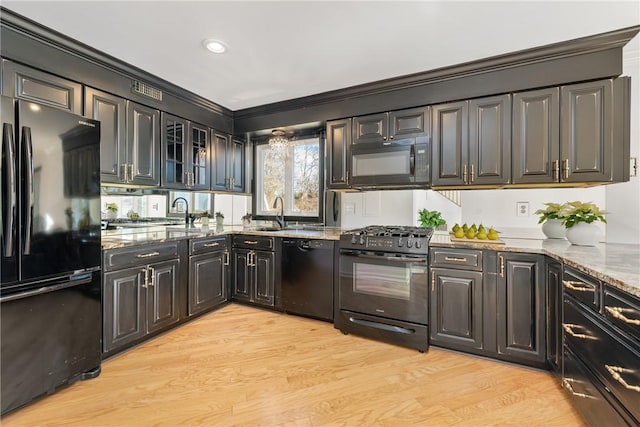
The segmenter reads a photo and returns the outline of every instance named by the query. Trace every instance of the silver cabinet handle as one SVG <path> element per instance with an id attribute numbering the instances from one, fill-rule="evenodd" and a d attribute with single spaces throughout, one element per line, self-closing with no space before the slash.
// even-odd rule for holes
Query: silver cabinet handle
<path id="1" fill-rule="evenodd" d="M 130 178 L 129 176 L 130 182 L 134 181 L 134 164 L 132 163 L 129 165 L 130 169 Z"/>
<path id="2" fill-rule="evenodd" d="M 499 256 L 500 262 L 500 277 L 504 277 L 505 269 L 504 258 L 503 256 Z"/>
<path id="3" fill-rule="evenodd" d="M 576 328 L 584 328 L 579 325 L 565 323 L 562 325 L 565 332 L 573 337 L 580 339 L 593 340 L 598 340 L 598 338 L 584 333 L 579 333 L 574 331 L 573 329 Z"/>
<path id="4" fill-rule="evenodd" d="M 553 176 L 553 180 L 557 182 L 560 180 L 559 172 L 559 160 L 555 159 L 557 160 L 553 160 L 552 164 Z"/>
<path id="5" fill-rule="evenodd" d="M 204 247 L 214 247 L 219 246 L 219 243 L 217 242 L 213 242 L 215 243 L 211 243 L 203 244 Z"/>
<path id="6" fill-rule="evenodd" d="M 623 385 L 626 389 L 634 391 L 640 393 L 640 386 L 636 385 L 632 385 L 628 384 L 620 374 L 625 373 L 634 373 L 635 370 L 615 366 L 605 365 L 606 369 L 612 377 L 614 379 L 619 383 Z"/>
<path id="7" fill-rule="evenodd" d="M 258 241 L 254 241 L 246 240 L 242 243 L 253 245 L 259 244 L 258 243 Z"/>
<path id="8" fill-rule="evenodd" d="M 445 256 L 445 260 L 447 261 L 458 262 L 465 262 L 468 260 L 465 258 L 459 257 L 455 257 Z"/>
<path id="9" fill-rule="evenodd" d="M 617 307 L 613 307 L 605 306 L 605 310 L 611 314 L 615 318 L 621 320 L 626 323 L 638 326 L 640 326 L 640 320 L 636 319 L 631 319 L 625 316 L 623 313 L 638 313 L 636 310 L 628 308 Z"/>
<path id="10" fill-rule="evenodd" d="M 582 393 L 576 392 L 574 390 L 571 383 L 576 381 L 576 380 L 569 378 L 564 378 L 562 382 L 563 387 L 568 390 L 571 394 L 577 397 L 592 399 L 594 398 L 593 396 Z"/>
<path id="11" fill-rule="evenodd" d="M 155 268 L 151 267 L 148 267 L 150 274 L 149 273 L 150 278 L 148 286 L 151 287 L 155 286 L 154 285 L 155 273 Z"/>
<path id="12" fill-rule="evenodd" d="M 144 269 L 140 271 L 142 271 L 144 275 L 144 281 L 142 285 L 143 288 L 147 288 L 148 284 L 148 270 L 149 269 L 145 268 Z"/>
<path id="13" fill-rule="evenodd" d="M 161 254 L 155 250 L 154 252 L 152 252 L 144 254 L 137 254 L 136 257 L 139 258 L 147 258 L 157 256 Z"/>
<path id="14" fill-rule="evenodd" d="M 562 165 L 564 180 L 568 180 L 569 178 L 569 159 L 565 159 L 563 160 L 562 161 Z"/>
<path id="15" fill-rule="evenodd" d="M 121 165 L 122 175 L 122 181 L 124 182 L 128 182 L 128 164 L 124 163 Z"/>
<path id="16" fill-rule="evenodd" d="M 230 260 L 229 251 L 227 250 L 225 250 L 223 256 L 223 265 L 227 266 L 230 264 Z"/>
<path id="17" fill-rule="evenodd" d="M 475 179 L 475 175 L 474 164 L 472 164 L 474 163 L 470 164 L 470 183 L 473 183 Z"/>
<path id="18" fill-rule="evenodd" d="M 467 168 L 468 168 L 467 164 L 464 164 L 463 167 L 463 182 L 464 184 L 468 184 L 468 183 L 467 174 L 468 176 Z"/>

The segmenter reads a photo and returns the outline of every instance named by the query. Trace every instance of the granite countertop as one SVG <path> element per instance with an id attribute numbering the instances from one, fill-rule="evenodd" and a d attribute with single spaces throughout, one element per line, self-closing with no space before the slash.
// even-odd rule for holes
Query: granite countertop
<path id="1" fill-rule="evenodd" d="M 260 230 L 255 227 L 232 226 L 212 227 L 188 227 L 175 226 L 155 226 L 132 228 L 123 228 L 102 231 L 102 249 L 106 250 L 126 247 L 150 243 L 215 236 L 219 235 L 240 234 L 260 235 L 278 237 L 332 240 L 339 240 L 341 229 L 334 227 L 321 227 L 294 229 L 288 229 L 276 231 L 270 231 Z"/>
<path id="2" fill-rule="evenodd" d="M 448 233 L 434 233 L 429 246 L 438 247 L 488 249 L 510 252 L 537 253 L 547 255 L 568 265 L 636 296 L 640 297 L 640 245 L 603 243 L 593 246 L 574 246 L 564 239 L 516 239 L 504 238 L 504 244 L 477 242 L 452 242 Z"/>

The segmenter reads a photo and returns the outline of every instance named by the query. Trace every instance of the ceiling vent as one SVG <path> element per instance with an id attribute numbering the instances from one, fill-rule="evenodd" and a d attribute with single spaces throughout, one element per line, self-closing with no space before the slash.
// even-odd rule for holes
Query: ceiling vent
<path id="1" fill-rule="evenodd" d="M 133 92 L 146 96 L 159 101 L 162 101 L 162 96 L 163 94 L 161 90 L 139 81 L 133 80 Z"/>

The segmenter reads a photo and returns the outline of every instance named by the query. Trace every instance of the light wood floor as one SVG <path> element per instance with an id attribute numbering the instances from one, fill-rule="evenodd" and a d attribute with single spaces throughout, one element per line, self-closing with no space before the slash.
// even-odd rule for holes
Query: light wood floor
<path id="1" fill-rule="evenodd" d="M 236 305 L 229 305 L 103 363 L 103 373 L 96 379 L 80 382 L 3 418 L 1 426 L 223 426 L 238 425 L 291 426 L 406 426 L 410 425 L 457 426 L 507 425 L 546 426 L 567 426 L 584 425 L 562 392 L 557 380 L 548 373 L 432 348 L 426 353 L 343 334 L 328 323 Z"/>

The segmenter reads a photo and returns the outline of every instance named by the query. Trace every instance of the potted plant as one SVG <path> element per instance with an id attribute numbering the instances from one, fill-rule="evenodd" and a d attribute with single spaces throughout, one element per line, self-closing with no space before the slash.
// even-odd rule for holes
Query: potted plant
<path id="1" fill-rule="evenodd" d="M 117 218 L 118 206 L 116 203 L 106 203 L 106 215 L 107 219 L 112 220 Z"/>
<path id="2" fill-rule="evenodd" d="M 604 216 L 607 212 L 602 210 L 595 204 L 591 202 L 584 203 L 579 201 L 575 201 L 564 204 L 561 213 L 562 223 L 566 229 L 566 238 L 574 245 L 593 246 L 601 240 L 602 234 L 600 230 L 595 223 L 596 221 L 607 222 Z"/>
<path id="3" fill-rule="evenodd" d="M 535 211 L 535 214 L 540 215 L 538 223 L 542 225 L 542 230 L 547 238 L 556 239 L 560 239 L 565 238 L 565 229 L 562 223 L 562 211 L 564 204 L 562 204 L 549 202 L 544 204 L 547 209 L 539 209 Z"/>
<path id="4" fill-rule="evenodd" d="M 223 224 L 224 218 L 224 214 L 223 214 L 219 211 L 218 211 L 215 213 L 216 223 L 217 226 L 222 226 Z"/>
<path id="5" fill-rule="evenodd" d="M 441 212 L 434 210 L 435 211 L 430 211 L 426 209 L 418 210 L 420 226 L 425 227 L 436 229 L 440 228 L 441 230 L 443 227 L 446 231 L 446 222 L 441 216 Z"/>

